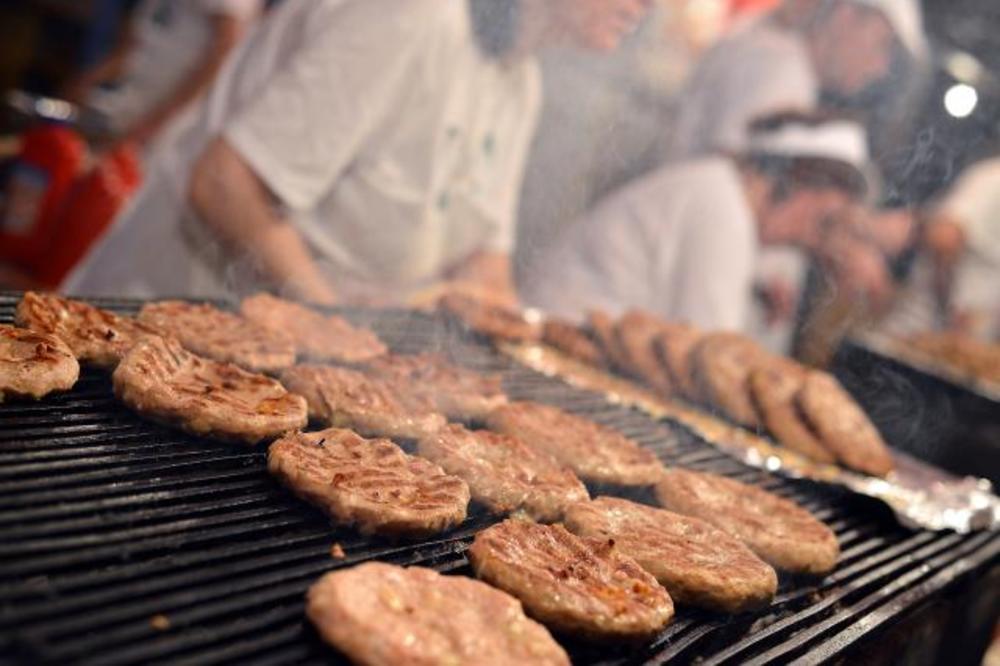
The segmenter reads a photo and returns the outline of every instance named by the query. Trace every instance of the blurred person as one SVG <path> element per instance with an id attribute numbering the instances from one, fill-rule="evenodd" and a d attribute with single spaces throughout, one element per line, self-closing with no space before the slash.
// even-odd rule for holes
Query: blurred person
<path id="1" fill-rule="evenodd" d="M 851 121 L 806 114 L 781 114 L 756 121 L 751 129 L 746 150 L 738 154 L 718 155 L 664 167 L 621 189 L 600 203 L 539 262 L 535 276 L 525 284 L 524 301 L 565 317 L 578 318 L 593 307 L 615 314 L 637 307 L 671 320 L 684 321 L 709 329 L 744 330 L 747 325 L 758 246 L 792 245 L 819 256 L 827 251 L 832 220 L 863 196 L 867 186 L 861 167 L 868 158 L 863 128 Z"/>
<path id="2" fill-rule="evenodd" d="M 303 0 L 281 4 L 230 61 L 197 112 L 186 117 L 154 159 L 152 173 L 137 201 L 64 287 L 79 293 L 124 293 L 148 297 L 174 294 L 223 297 L 265 285 L 311 301 L 395 302 L 443 280 L 478 284 L 513 299 L 510 263 L 515 215 L 525 156 L 534 128 L 540 93 L 535 53 L 551 44 L 610 51 L 641 19 L 651 0 Z"/>
<path id="3" fill-rule="evenodd" d="M 988 340 L 1000 339 L 1000 156 L 974 163 L 965 170 L 932 212 L 932 216 L 923 241 L 934 266 L 936 294 L 943 317 L 952 330 Z"/>
<path id="4" fill-rule="evenodd" d="M 140 0 L 131 15 L 123 35 L 113 50 L 102 60 L 67 84 L 63 92 L 65 99 L 93 107 L 107 116 L 117 141 L 145 146 L 175 117 L 201 96 L 211 85 L 227 57 L 262 10 L 265 0 Z"/>

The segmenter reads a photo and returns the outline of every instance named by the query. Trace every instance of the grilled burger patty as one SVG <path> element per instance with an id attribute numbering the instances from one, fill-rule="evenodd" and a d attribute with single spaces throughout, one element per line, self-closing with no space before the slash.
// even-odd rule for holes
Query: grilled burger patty
<path id="1" fill-rule="evenodd" d="M 195 434 L 224 440 L 241 441 L 253 444 L 305 426 L 307 421 L 306 403 L 302 397 L 288 393 L 278 382 L 262 375 L 250 373 L 235 366 L 202 358 L 184 349 L 177 340 L 148 335 L 135 344 L 122 360 L 112 376 L 115 394 L 127 405 L 143 416 L 178 426 Z"/>
<path id="2" fill-rule="evenodd" d="M 514 402 L 494 410 L 485 421 L 490 429 L 516 437 L 529 446 L 554 458 L 571 469 L 584 480 L 623 485 L 650 485 L 658 481 L 664 468 L 654 454 L 616 431 L 554 407 L 532 402 Z"/>
<path id="3" fill-rule="evenodd" d="M 380 562 L 370 562 L 326 574 L 308 590 L 306 614 L 322 637 L 355 663 L 370 666 L 426 665 L 569 666 L 569 658 L 544 627 L 526 617 L 520 603 L 509 595 L 476 580 L 460 576 L 443 576 L 434 570 L 420 567 L 405 568 Z"/>
<path id="4" fill-rule="evenodd" d="M 701 520 L 618 498 L 600 497 L 592 501 L 575 504 L 568 509 L 565 519 L 565 526 L 576 535 L 605 541 L 612 540 L 619 551 L 633 558 L 665 587 L 675 602 L 730 613 L 737 613 L 766 606 L 774 596 L 778 579 L 772 567 L 761 560 L 741 541 Z"/>
<path id="5" fill-rule="evenodd" d="M 519 342 L 533 342 L 539 339 L 541 331 L 538 325 L 528 322 L 523 315 L 512 308 L 498 303 L 493 303 L 465 294 L 451 293 L 441 297 L 438 302 L 439 309 L 456 318 L 470 329 L 484 335 L 494 338 Z"/>
<path id="6" fill-rule="evenodd" d="M 764 424 L 774 437 L 785 446 L 815 461 L 825 463 L 832 463 L 836 460 L 830 451 L 809 427 L 808 423 L 804 420 L 796 401 L 796 397 L 805 381 L 806 370 L 788 362 L 774 361 L 752 371 L 750 378 L 751 395 Z"/>
<path id="7" fill-rule="evenodd" d="M 483 419 L 493 409 L 508 402 L 507 395 L 503 392 L 501 378 L 497 375 L 485 375 L 451 364 L 440 354 L 421 354 L 417 355 L 390 355 L 375 360 L 366 367 L 367 371 L 375 377 L 391 385 L 406 402 L 405 397 L 416 399 L 416 405 L 429 405 L 446 416 L 458 420 Z"/>
<path id="8" fill-rule="evenodd" d="M 685 397 L 691 400 L 699 400 L 698 387 L 695 381 L 690 363 L 690 352 L 698 343 L 704 334 L 695 327 L 686 325 L 669 323 L 664 326 L 653 341 L 654 352 L 662 365 L 667 371 L 675 388 Z"/>
<path id="9" fill-rule="evenodd" d="M 304 396 L 308 403 L 310 416 L 329 425 L 351 428 L 364 435 L 415 439 L 434 433 L 446 423 L 442 415 L 433 411 L 429 405 L 405 403 L 397 398 L 390 385 L 364 373 L 344 368 L 313 365 L 299 365 L 285 371 L 281 376 L 281 381 L 290 391 Z"/>
<path id="10" fill-rule="evenodd" d="M 468 486 L 461 479 L 447 474 L 438 466 L 422 458 L 408 455 L 391 441 L 384 439 L 366 439 L 349 430 L 333 428 L 319 432 L 290 434 L 271 444 L 268 453 L 268 470 L 300 497 L 324 510 L 340 524 L 356 525 L 361 533 L 401 537 L 423 537 L 442 532 L 461 523 L 465 518 L 470 495 Z"/>
<path id="11" fill-rule="evenodd" d="M 16 321 L 18 325 L 39 333 L 56 336 L 66 343 L 80 362 L 104 368 L 114 368 L 124 355 L 141 336 L 159 332 L 154 327 L 127 317 L 122 317 L 79 301 L 63 298 L 50 294 L 26 292 L 16 310 Z"/>
<path id="12" fill-rule="evenodd" d="M 372 331 L 356 327 L 338 316 L 325 316 L 305 306 L 264 293 L 259 293 L 243 300 L 240 309 L 242 316 L 253 323 L 279 334 L 287 334 L 293 340 L 298 356 L 320 361 L 329 361 L 345 363 L 358 363 L 368 361 L 386 353 L 386 347 Z"/>
<path id="13" fill-rule="evenodd" d="M 566 321 L 555 319 L 549 319 L 544 322 L 542 332 L 542 341 L 567 355 L 590 365 L 599 368 L 604 366 L 606 362 L 603 351 L 588 332 L 573 324 Z"/>
<path id="14" fill-rule="evenodd" d="M 577 537 L 559 525 L 542 525 L 526 521 L 509 519 L 477 534 L 468 552 L 470 562 L 477 576 L 520 599 L 528 614 L 555 630 L 596 640 L 644 639 L 656 634 L 671 621 L 674 610 L 670 595 L 632 559 L 617 551 L 611 541 Z"/>
<path id="15" fill-rule="evenodd" d="M 71 349 L 59 337 L 0 324 L 0 403 L 7 397 L 30 397 L 39 399 L 54 391 L 67 390 L 73 387 L 79 376 L 79 364 Z"/>
<path id="16" fill-rule="evenodd" d="M 577 477 L 546 454 L 538 452 L 512 437 L 483 430 L 470 431 L 458 424 L 450 424 L 431 436 L 422 438 L 418 444 L 419 453 L 468 483 L 473 498 L 496 512 L 510 512 L 520 508 L 537 521 L 555 521 L 561 518 L 567 506 L 589 498 L 587 490 Z"/>
<path id="17" fill-rule="evenodd" d="M 189 350 L 197 354 L 217 361 L 233 363 L 251 371 L 274 372 L 293 365 L 295 361 L 295 347 L 290 337 L 286 333 L 275 332 L 257 325 L 235 314 L 223 311 L 211 305 L 190 303 L 181 301 L 164 301 L 146 304 L 139 313 L 138 319 L 176 338 Z"/>
<path id="18" fill-rule="evenodd" d="M 839 545 L 835 534 L 825 525 L 796 504 L 756 487 L 715 475 L 674 468 L 666 472 L 662 481 L 654 488 L 660 504 L 673 511 L 701 519 L 742 540 L 762 559 L 775 567 L 796 573 L 823 574 L 835 568 L 839 554 Z"/>
<path id="19" fill-rule="evenodd" d="M 702 401 L 718 408 L 732 421 L 752 428 L 759 427 L 759 419 L 751 399 L 748 379 L 750 373 L 766 359 L 767 353 L 754 342 L 742 335 L 731 333 L 713 333 L 705 336 L 691 351 L 691 359 L 695 380 L 699 387 L 699 394 Z"/>
<path id="20" fill-rule="evenodd" d="M 653 346 L 653 341 L 664 328 L 664 323 L 655 317 L 639 310 L 630 310 L 615 323 L 615 332 L 619 347 L 623 353 L 626 366 L 624 370 L 630 375 L 646 384 L 661 395 L 670 395 L 675 389 L 669 375 L 656 355 Z"/>
<path id="21" fill-rule="evenodd" d="M 888 448 L 878 431 L 861 409 L 833 376 L 823 372 L 811 371 L 807 376 L 798 394 L 798 403 L 801 412 L 823 443 L 844 466 L 875 476 L 884 476 L 893 470 L 894 464 Z"/>

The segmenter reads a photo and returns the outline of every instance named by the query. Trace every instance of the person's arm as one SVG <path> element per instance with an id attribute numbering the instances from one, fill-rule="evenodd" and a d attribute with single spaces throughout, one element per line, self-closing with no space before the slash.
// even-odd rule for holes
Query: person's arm
<path id="1" fill-rule="evenodd" d="M 122 140 L 126 142 L 133 142 L 143 145 L 149 142 L 166 124 L 189 104 L 196 99 L 211 85 L 232 49 L 238 44 L 246 29 L 248 23 L 239 17 L 226 14 L 214 14 L 212 18 L 212 37 L 209 43 L 197 61 L 175 89 L 146 114 L 135 122 L 125 133 Z"/>
<path id="2" fill-rule="evenodd" d="M 260 271 L 275 284 L 287 288 L 297 296 L 314 303 L 327 304 L 335 302 L 335 293 L 323 276 L 304 241 L 296 229 L 276 212 L 272 196 L 263 183 L 241 157 L 223 138 L 212 142 L 195 164 L 190 183 L 190 202 L 204 223 L 239 254 L 249 256 Z"/>

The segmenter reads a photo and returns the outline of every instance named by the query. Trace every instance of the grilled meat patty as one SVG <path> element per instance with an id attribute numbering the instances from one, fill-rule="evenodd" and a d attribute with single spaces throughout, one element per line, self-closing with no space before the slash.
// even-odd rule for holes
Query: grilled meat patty
<path id="1" fill-rule="evenodd" d="M 695 327 L 681 324 L 666 324 L 652 341 L 654 351 L 662 366 L 666 369 L 674 387 L 682 395 L 690 400 L 696 400 L 700 399 L 690 363 L 690 355 L 692 350 L 698 343 L 704 334 Z"/>
<path id="2" fill-rule="evenodd" d="M 774 567 L 797 573 L 824 574 L 833 569 L 839 556 L 839 545 L 835 534 L 825 525 L 796 504 L 756 487 L 715 475 L 674 468 L 667 471 L 655 491 L 660 504 L 673 511 L 701 519 L 742 540 L 760 557 Z"/>
<path id="3" fill-rule="evenodd" d="M 64 298 L 52 294 L 26 292 L 17 307 L 16 320 L 18 325 L 39 333 L 56 336 L 66 343 L 80 362 L 104 368 L 114 368 L 123 356 L 141 336 L 159 332 L 153 326 L 100 309 L 83 302 Z"/>
<path id="4" fill-rule="evenodd" d="M 549 522 L 559 520 L 569 505 L 589 498 L 587 490 L 573 472 L 557 463 L 554 459 L 527 446 L 516 438 L 483 430 L 471 431 L 458 424 L 450 424 L 432 435 L 421 439 L 418 443 L 419 453 L 468 483 L 473 498 L 494 511 L 506 513 L 521 509 L 534 519 Z"/>
<path id="5" fill-rule="evenodd" d="M 891 454 L 880 434 L 864 412 L 834 377 L 826 373 L 815 371 L 808 373 L 798 395 L 798 406 L 814 432 L 841 463 L 850 468 L 875 476 L 884 476 L 891 472 L 894 466 Z"/>
<path id="6" fill-rule="evenodd" d="M 632 559 L 619 552 L 609 540 L 580 538 L 559 525 L 543 525 L 526 521 L 509 519 L 477 534 L 468 552 L 469 561 L 478 577 L 520 599 L 527 613 L 554 630 L 595 640 L 623 640 L 648 638 L 663 629 L 673 617 L 673 603 L 668 593 Z"/>
<path id="7" fill-rule="evenodd" d="M 130 408 L 151 419 L 178 426 L 194 434 L 229 441 L 241 441 L 253 444 L 305 426 L 307 422 L 306 402 L 302 397 L 288 393 L 278 382 L 265 376 L 248 372 L 234 365 L 214 361 L 200 357 L 184 349 L 177 340 L 156 336 L 146 336 L 136 343 L 119 364 L 113 375 L 114 393 Z"/>
<path id="8" fill-rule="evenodd" d="M 759 419 L 750 395 L 749 374 L 766 360 L 768 354 L 754 342 L 742 335 L 731 333 L 713 333 L 705 336 L 691 351 L 691 359 L 695 380 L 699 388 L 698 392 L 702 401 L 719 409 L 732 421 L 751 428 L 759 427 Z"/>
<path id="9" fill-rule="evenodd" d="M 415 399 L 417 407 L 429 405 L 449 418 L 460 420 L 481 420 L 493 409 L 509 401 L 502 388 L 501 378 L 497 375 L 484 375 L 452 364 L 439 354 L 420 354 L 416 355 L 390 355 L 375 360 L 366 367 L 369 374 L 390 385 L 397 391 L 405 403 Z"/>
<path id="10" fill-rule="evenodd" d="M 803 417 L 795 399 L 805 381 L 806 370 L 788 362 L 775 361 L 755 369 L 750 376 L 751 393 L 758 412 L 767 428 L 776 439 L 785 446 L 817 462 L 826 463 L 836 462 L 834 456 L 811 429 Z"/>
<path id="11" fill-rule="evenodd" d="M 486 423 L 491 430 L 514 436 L 536 450 L 549 455 L 568 467 L 584 480 L 622 485 L 651 485 L 659 480 L 663 467 L 654 454 L 616 431 L 554 407 L 532 402 L 514 402 L 494 410 L 487 418 Z"/>
<path id="12" fill-rule="evenodd" d="M 441 297 L 438 302 L 439 309 L 456 318 L 471 330 L 493 338 L 518 342 L 533 342 L 539 340 L 541 332 L 539 326 L 526 320 L 522 314 L 511 307 L 477 298 L 466 294 L 450 293 Z"/>
<path id="13" fill-rule="evenodd" d="M 639 310 L 630 310 L 615 323 L 615 332 L 619 346 L 624 355 L 625 369 L 628 374 L 644 383 L 660 395 L 666 396 L 674 393 L 675 388 L 669 375 L 654 351 L 653 341 L 662 331 L 665 324 L 654 316 Z"/>
<path id="14" fill-rule="evenodd" d="M 282 372 L 281 381 L 289 390 L 306 397 L 311 417 L 329 425 L 354 429 L 364 435 L 415 439 L 434 433 L 446 423 L 442 415 L 431 410 L 431 406 L 404 402 L 397 398 L 397 394 L 390 384 L 360 372 L 344 368 L 313 365 L 299 365 Z"/>
<path id="15" fill-rule="evenodd" d="M 247 370 L 262 372 L 274 372 L 293 365 L 295 361 L 295 347 L 290 337 L 282 332 L 275 332 L 257 325 L 233 313 L 223 311 L 211 305 L 191 303 L 180 301 L 163 301 L 146 304 L 139 313 L 138 319 L 178 339 L 184 347 L 198 355 L 218 361 L 233 363 Z"/>
<path id="16" fill-rule="evenodd" d="M 618 498 L 600 497 L 592 501 L 575 504 L 568 509 L 564 522 L 568 529 L 579 536 L 614 542 L 616 549 L 634 559 L 663 585 L 675 602 L 730 613 L 737 613 L 766 606 L 776 593 L 777 579 L 774 569 L 761 560 L 741 541 L 701 520 Z"/>
<path id="17" fill-rule="evenodd" d="M 497 666 L 569 666 L 569 658 L 544 627 L 525 616 L 521 604 L 511 596 L 476 580 L 460 576 L 444 576 L 434 570 L 420 567 L 405 568 L 381 562 L 368 562 L 357 566 L 329 573 L 312 585 L 308 592 L 306 614 L 323 638 L 355 663 L 370 666 L 492 665 Z"/>
<path id="18" fill-rule="evenodd" d="M 56 336 L 0 324 L 0 403 L 7 397 L 30 397 L 39 399 L 54 391 L 67 390 L 73 387 L 79 376 L 79 363 L 68 345 Z"/>
<path id="19" fill-rule="evenodd" d="M 586 322 L 587 328 L 601 351 L 606 363 L 610 367 L 624 372 L 628 372 L 628 356 L 617 335 L 614 319 L 605 312 L 598 310 L 594 310 L 587 313 Z"/>
<path id="20" fill-rule="evenodd" d="M 259 293 L 243 300 L 240 309 L 242 316 L 257 325 L 279 334 L 285 334 L 292 338 L 298 356 L 320 361 L 328 361 L 344 363 L 359 363 L 371 360 L 386 353 L 386 347 L 372 331 L 354 326 L 342 318 L 335 316 L 325 316 L 308 307 L 264 293 Z"/>
<path id="21" fill-rule="evenodd" d="M 268 470 L 297 495 L 322 509 L 342 525 L 356 525 L 361 533 L 397 537 L 422 537 L 440 533 L 457 525 L 465 519 L 470 493 L 466 483 L 425 459 L 407 454 L 391 441 L 384 439 L 366 439 L 349 430 L 332 428 L 319 432 L 290 434 L 271 444 L 268 453 Z"/>
<path id="22" fill-rule="evenodd" d="M 600 368 L 607 363 L 602 349 L 588 332 L 569 322 L 556 319 L 549 319 L 544 322 L 542 332 L 542 340 L 549 345 L 567 355 L 592 366 Z"/>

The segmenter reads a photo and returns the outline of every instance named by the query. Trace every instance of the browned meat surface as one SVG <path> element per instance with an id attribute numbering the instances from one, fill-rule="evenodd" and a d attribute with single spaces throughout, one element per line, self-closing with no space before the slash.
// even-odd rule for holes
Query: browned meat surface
<path id="1" fill-rule="evenodd" d="M 656 392 L 665 396 L 674 393 L 673 382 L 654 351 L 653 341 L 664 329 L 665 323 L 652 315 L 638 310 L 630 310 L 617 321 L 615 328 L 618 344 L 623 353 L 626 373 L 645 383 Z"/>
<path id="2" fill-rule="evenodd" d="M 492 411 L 487 420 L 487 425 L 492 430 L 514 436 L 538 451 L 548 454 L 571 469 L 583 480 L 624 485 L 651 485 L 658 481 L 664 468 L 654 454 L 616 431 L 554 407 L 532 402 L 515 402 Z"/>
<path id="3" fill-rule="evenodd" d="M 778 568 L 798 573 L 825 574 L 836 566 L 839 555 L 839 545 L 835 534 L 825 525 L 796 504 L 756 487 L 715 475 L 674 468 L 668 471 L 656 488 L 656 495 L 661 504 L 672 511 L 701 519 L 740 539 L 765 561 Z"/>
<path id="4" fill-rule="evenodd" d="M 613 540 L 618 550 L 634 559 L 666 588 L 675 602 L 730 613 L 737 613 L 766 606 L 774 596 L 778 579 L 773 568 L 761 560 L 741 541 L 703 521 L 660 509 L 618 498 L 601 497 L 589 502 L 581 502 L 569 508 L 565 520 L 566 527 L 576 535 L 605 541 Z"/>
<path id="5" fill-rule="evenodd" d="M 397 391 L 390 384 L 360 372 L 344 368 L 313 365 L 299 365 L 285 371 L 281 377 L 282 383 L 291 391 L 305 397 L 308 403 L 310 416 L 329 425 L 350 428 L 364 435 L 415 439 L 434 433 L 446 423 L 442 415 L 431 410 L 430 406 L 399 400 Z"/>
<path id="6" fill-rule="evenodd" d="M 632 559 L 621 553 L 609 541 L 577 537 L 559 525 L 542 525 L 526 521 L 510 519 L 477 534 L 468 552 L 470 562 L 477 576 L 520 599 L 528 614 L 555 630 L 594 640 L 625 640 L 650 638 L 670 623 L 674 613 L 673 603 L 668 593 Z"/>
<path id="7" fill-rule="evenodd" d="M 556 319 L 547 319 L 543 325 L 542 340 L 549 345 L 569 356 L 595 367 L 602 367 L 607 363 L 601 348 L 587 331 L 571 323 Z"/>
<path id="8" fill-rule="evenodd" d="M 298 356 L 314 360 L 347 363 L 358 363 L 371 360 L 386 353 L 386 347 L 372 331 L 354 326 L 340 317 L 323 315 L 311 308 L 264 293 L 259 293 L 242 301 L 240 311 L 244 318 L 262 327 L 277 333 L 287 335 L 293 340 Z"/>
<path id="9" fill-rule="evenodd" d="M 253 444 L 305 426 L 307 421 L 306 404 L 302 397 L 288 393 L 278 382 L 265 376 L 248 372 L 235 366 L 202 358 L 184 349 L 177 340 L 148 336 L 139 341 L 124 357 L 112 376 L 115 393 L 126 405 L 150 419 L 176 425 L 195 434 L 223 440 L 241 441 Z"/>
<path id="10" fill-rule="evenodd" d="M 654 352 L 667 371 L 674 386 L 682 395 L 690 400 L 696 400 L 700 399 L 690 363 L 690 355 L 692 350 L 702 338 L 704 334 L 695 327 L 681 324 L 667 324 L 653 340 Z"/>
<path id="11" fill-rule="evenodd" d="M 443 576 L 434 570 L 420 567 L 405 568 L 380 562 L 369 562 L 354 567 L 326 574 L 309 589 L 306 614 L 321 636 L 355 663 L 370 666 L 437 666 L 446 665 L 539 666 L 570 666 L 568 656 L 541 625 L 526 617 L 520 603 L 509 595 L 476 580 L 460 576 Z"/>
<path id="12" fill-rule="evenodd" d="M 497 375 L 485 375 L 452 364 L 439 354 L 422 354 L 417 355 L 392 355 L 383 357 L 372 362 L 366 368 L 369 374 L 386 383 L 390 384 L 404 402 L 415 399 L 417 405 L 428 405 L 450 418 L 458 420 L 482 420 L 492 409 L 509 402 L 502 388 L 501 378 Z"/>
<path id="13" fill-rule="evenodd" d="M 0 403 L 7 397 L 30 397 L 38 399 L 54 391 L 68 390 L 75 384 L 79 376 L 79 364 L 71 349 L 59 337 L 0 324 Z"/>
<path id="14" fill-rule="evenodd" d="M 823 443 L 836 457 L 846 467 L 876 476 L 885 476 L 893 470 L 894 465 L 890 451 L 878 431 L 864 412 L 834 377 L 825 373 L 813 371 L 808 374 L 798 395 L 798 405 L 807 422 Z"/>
<path id="15" fill-rule="evenodd" d="M 138 319 L 178 339 L 184 347 L 198 355 L 218 361 L 232 363 L 251 371 L 274 372 L 290 366 L 295 363 L 295 348 L 290 337 L 282 332 L 275 332 L 257 325 L 233 313 L 223 311 L 211 305 L 190 303 L 181 301 L 164 301 L 146 304 L 138 314 Z"/>
<path id="16" fill-rule="evenodd" d="M 127 317 L 122 317 L 79 301 L 63 298 L 50 294 L 27 292 L 19 303 L 16 314 L 16 321 L 18 325 L 43 334 L 55 335 L 66 343 L 80 362 L 106 368 L 114 368 L 123 356 L 141 336 L 159 332 L 154 327 Z"/>
<path id="17" fill-rule="evenodd" d="M 691 361 L 701 400 L 707 404 L 717 407 L 732 421 L 752 428 L 759 427 L 759 419 L 750 396 L 749 377 L 752 370 L 767 359 L 767 353 L 750 339 L 738 334 L 728 333 L 713 333 L 705 336 L 691 351 Z"/>
<path id="18" fill-rule="evenodd" d="M 433 435 L 421 439 L 418 444 L 420 454 L 438 464 L 447 472 L 461 478 L 468 483 L 473 498 L 495 511 L 506 513 L 521 509 L 534 519 L 549 522 L 561 519 L 567 506 L 589 498 L 587 490 L 573 472 L 545 454 L 534 450 L 515 438 L 483 430 L 472 431 L 453 423 Z"/>
<path id="19" fill-rule="evenodd" d="M 797 404 L 796 397 L 805 380 L 806 370 L 788 362 L 773 362 L 753 370 L 750 376 L 751 393 L 758 412 L 767 428 L 781 444 L 817 462 L 828 463 L 835 463 L 835 458 L 814 433 L 804 419 Z"/>
<path id="20" fill-rule="evenodd" d="M 268 470 L 300 497 L 324 510 L 340 524 L 356 525 L 361 533 L 398 537 L 423 537 L 442 532 L 459 524 L 465 519 L 470 496 L 468 486 L 461 479 L 447 474 L 438 466 L 422 458 L 409 455 L 388 439 L 365 439 L 350 430 L 332 428 L 320 432 L 291 434 L 271 444 L 268 453 Z"/>

